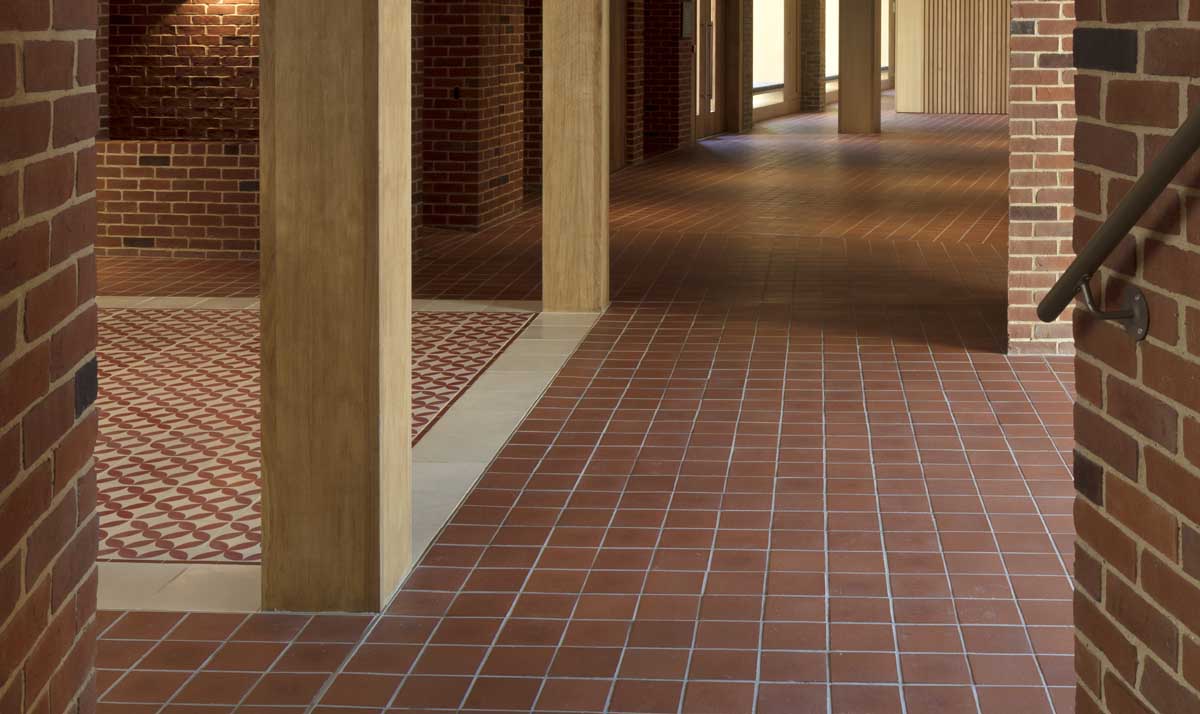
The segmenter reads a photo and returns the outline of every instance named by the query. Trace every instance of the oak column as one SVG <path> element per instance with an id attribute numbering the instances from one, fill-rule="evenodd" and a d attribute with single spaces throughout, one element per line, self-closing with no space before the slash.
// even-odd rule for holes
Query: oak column
<path id="1" fill-rule="evenodd" d="M 603 312 L 609 302 L 609 229 L 608 224 L 610 140 L 609 107 L 610 0 L 549 0 L 543 4 L 543 304 L 547 312 Z"/>
<path id="2" fill-rule="evenodd" d="M 881 116 L 882 8 L 879 0 L 838 0 L 840 4 L 839 25 L 839 133 L 858 134 L 880 133 L 881 129 Z"/>
<path id="3" fill-rule="evenodd" d="M 410 0 L 268 0 L 264 5 L 262 212 L 262 273 L 263 605 L 268 610 L 321 611 L 379 611 L 401 580 L 411 559 L 410 331 L 411 239 Z"/>

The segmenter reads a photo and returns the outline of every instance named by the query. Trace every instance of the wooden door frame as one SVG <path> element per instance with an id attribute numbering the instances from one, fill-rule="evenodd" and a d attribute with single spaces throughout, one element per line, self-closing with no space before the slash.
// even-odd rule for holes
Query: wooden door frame
<path id="1" fill-rule="evenodd" d="M 697 80 L 702 38 L 698 32 L 693 42 L 690 90 L 692 141 L 725 133 L 744 131 L 745 102 L 749 89 L 746 85 L 746 45 L 743 31 L 746 5 L 753 0 L 717 0 L 718 30 L 714 37 L 715 51 L 718 58 L 715 79 L 717 99 L 717 126 L 714 131 L 701 135 L 698 119 L 697 97 L 698 93 Z M 697 19 L 700 14 L 699 0 L 697 4 Z"/>

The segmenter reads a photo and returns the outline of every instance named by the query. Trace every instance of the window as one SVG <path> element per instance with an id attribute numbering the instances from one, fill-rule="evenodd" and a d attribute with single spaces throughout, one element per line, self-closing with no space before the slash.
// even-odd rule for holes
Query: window
<path id="1" fill-rule="evenodd" d="M 754 36 L 753 83 L 755 93 L 783 89 L 785 82 L 785 68 L 787 55 L 786 38 L 786 0 L 754 0 L 753 13 Z"/>

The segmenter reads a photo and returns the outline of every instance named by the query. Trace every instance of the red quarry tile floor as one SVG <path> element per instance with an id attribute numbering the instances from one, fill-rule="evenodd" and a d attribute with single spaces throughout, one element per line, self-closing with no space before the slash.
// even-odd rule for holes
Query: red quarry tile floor
<path id="1" fill-rule="evenodd" d="M 615 179 L 614 302 L 489 468 L 383 615 L 376 617 L 255 616 L 210 622 L 197 615 L 104 613 L 99 712 L 652 712 L 904 714 L 1072 712 L 1070 360 L 1004 356 L 1005 119 L 888 116 L 883 138 L 836 139 L 828 115 L 766 122 L 753 136 L 724 138 L 622 173 Z M 528 297 L 537 292 L 531 212 L 504 228 L 422 245 L 421 296 Z"/>
<path id="2" fill-rule="evenodd" d="M 134 256 L 99 256 L 97 260 L 97 275 L 99 294 L 105 296 L 250 297 L 257 297 L 259 293 L 259 266 L 256 261 L 212 260 L 189 258 L 149 258 Z"/>

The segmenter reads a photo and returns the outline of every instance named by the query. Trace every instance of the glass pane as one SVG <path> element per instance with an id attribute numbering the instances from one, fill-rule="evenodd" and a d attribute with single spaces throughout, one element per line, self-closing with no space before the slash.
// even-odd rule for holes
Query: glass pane
<path id="1" fill-rule="evenodd" d="M 784 92 L 781 90 L 770 91 L 755 93 L 752 100 L 752 104 L 755 109 L 782 103 L 784 100 Z"/>
<path id="2" fill-rule="evenodd" d="M 825 66 L 827 78 L 836 78 L 839 73 L 839 19 L 840 3 L 836 1 L 826 3 L 826 40 L 825 47 L 826 51 Z"/>
<path id="3" fill-rule="evenodd" d="M 785 45 L 785 0 L 754 0 L 753 13 L 753 26 L 754 30 L 753 85 L 755 89 L 783 86 L 785 79 L 786 50 Z"/>

